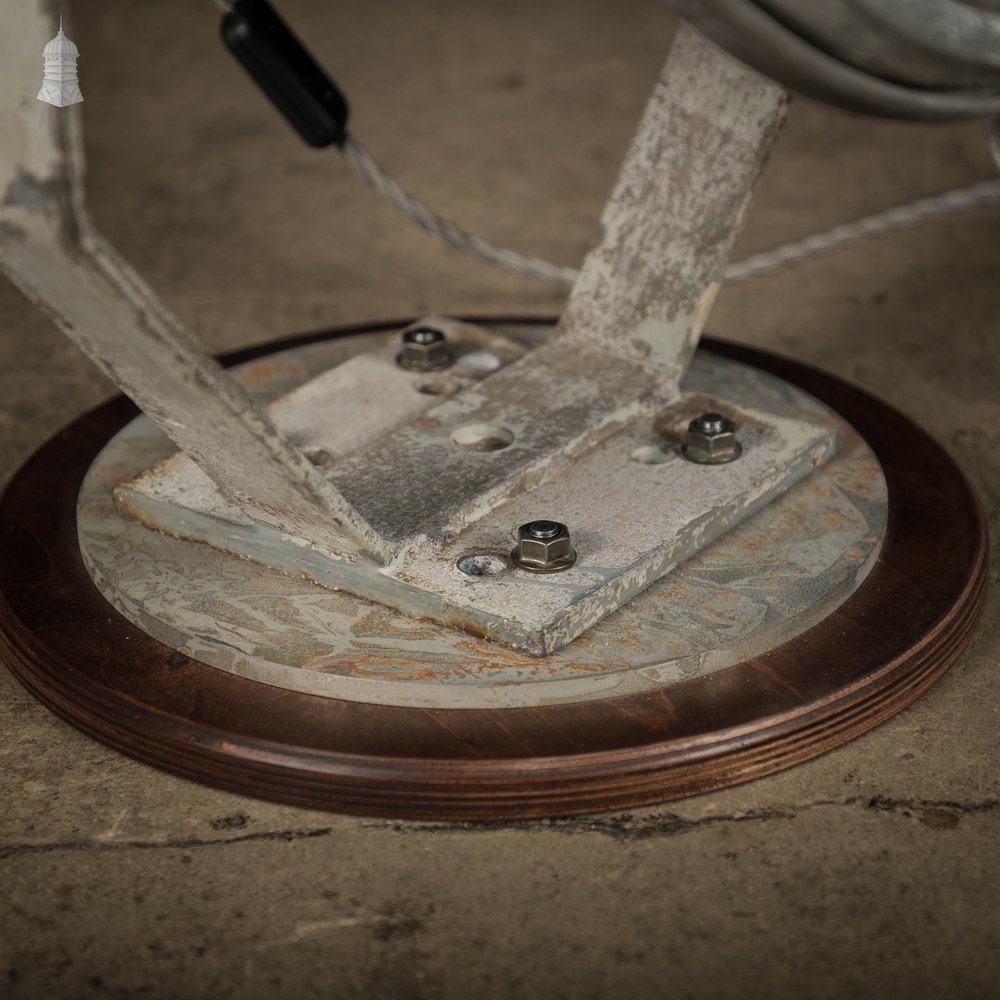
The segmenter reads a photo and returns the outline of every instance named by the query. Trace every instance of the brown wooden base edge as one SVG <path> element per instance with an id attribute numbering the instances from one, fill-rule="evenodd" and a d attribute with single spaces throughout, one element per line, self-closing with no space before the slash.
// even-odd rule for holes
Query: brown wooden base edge
<path id="1" fill-rule="evenodd" d="M 877 726 L 916 700 L 946 671 L 967 642 L 968 633 L 955 637 L 951 649 L 938 649 L 920 669 L 894 671 L 881 689 L 861 689 L 857 700 L 832 705 L 827 713 L 797 720 L 797 727 L 776 736 L 765 732 L 716 744 L 705 756 L 672 752 L 665 746 L 661 753 L 645 754 L 625 765 L 619 758 L 578 760 L 579 767 L 561 767 L 553 760 L 551 772 L 540 781 L 535 773 L 518 775 L 516 767 L 503 774 L 476 773 L 477 767 L 455 771 L 437 762 L 390 761 L 387 773 L 373 774 L 371 767 L 334 773 L 322 763 L 314 768 L 303 754 L 290 766 L 283 752 L 241 743 L 234 753 L 227 753 L 226 741 L 182 740 L 172 725 L 163 733 L 143 727 L 131 729 L 82 709 L 79 697 L 59 698 L 51 687 L 39 688 L 32 681 L 33 673 L 15 671 L 27 688 L 59 717 L 87 735 L 142 762 L 230 791 L 303 807 L 333 809 L 347 813 L 403 818 L 458 821 L 559 816 L 654 804 L 714 790 L 773 773 L 831 750 Z M 969 633 L 982 605 L 970 609 Z M 212 768 L 205 769 L 206 751 L 213 753 Z"/>
<path id="2" fill-rule="evenodd" d="M 907 418 L 853 386 L 785 358 L 718 341 L 707 341 L 706 348 L 785 377 L 837 410 L 865 436 L 883 463 L 890 491 L 889 529 L 879 564 L 856 594 L 816 628 L 758 658 L 659 692 L 573 706 L 481 711 L 409 709 L 353 704 L 270 688 L 180 657 L 118 616 L 89 581 L 76 545 L 75 500 L 82 476 L 99 449 L 136 411 L 120 397 L 80 418 L 40 449 L 10 483 L 0 503 L 0 654 L 27 689 L 58 716 L 93 738 L 150 765 L 234 792 L 301 806 L 388 817 L 461 821 L 557 816 L 653 804 L 746 781 L 807 760 L 864 733 L 909 705 L 946 671 L 968 642 L 985 599 L 986 526 L 977 500 L 947 454 Z M 315 340 L 393 329 L 401 322 L 309 334 L 228 357 L 229 364 Z"/>

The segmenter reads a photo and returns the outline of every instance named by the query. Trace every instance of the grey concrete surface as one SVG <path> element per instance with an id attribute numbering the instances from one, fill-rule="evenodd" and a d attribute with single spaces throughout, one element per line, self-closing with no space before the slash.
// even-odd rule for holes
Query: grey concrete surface
<path id="1" fill-rule="evenodd" d="M 983 998 L 996 996 L 1000 973 L 997 898 L 1000 819 L 997 747 L 1000 589 L 996 569 L 985 619 L 965 656 L 922 701 L 875 732 L 814 762 L 737 789 L 624 815 L 471 829 L 356 819 L 279 807 L 191 785 L 117 756 L 64 726 L 0 671 L 0 995 L 7 997 L 414 997 Z M 558 311 L 560 293 L 458 258 L 402 223 L 356 184 L 336 155 L 302 147 L 221 52 L 209 0 L 77 2 L 74 6 L 94 218 L 100 227 L 214 350 L 319 326 L 433 311 L 531 313 Z M 672 22 L 653 0 L 342 2 L 283 1 L 280 5 L 353 99 L 356 134 L 415 192 L 481 234 L 567 264 L 579 261 L 668 42 Z M 715 334 L 786 352 L 858 382 L 914 416 L 951 449 L 980 492 L 995 535 L 1000 522 L 1000 243 L 996 208 L 902 233 L 723 292 L 709 324 Z M 736 252 L 738 256 L 902 200 L 988 176 L 992 170 L 978 126 L 908 126 L 861 119 L 797 99 Z M 0 283 L 0 469 L 8 476 L 35 446 L 111 390 L 82 357 L 6 283 Z"/>

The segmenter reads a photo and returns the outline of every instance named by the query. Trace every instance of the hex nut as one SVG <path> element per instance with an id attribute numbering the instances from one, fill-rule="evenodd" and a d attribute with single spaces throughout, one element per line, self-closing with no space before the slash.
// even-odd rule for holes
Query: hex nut
<path id="1" fill-rule="evenodd" d="M 572 566 L 576 560 L 576 554 L 566 525 L 555 521 L 537 520 L 520 525 L 517 532 L 517 544 L 511 554 L 511 559 L 517 567 L 535 573 L 546 573 L 562 571 Z"/>
<path id="2" fill-rule="evenodd" d="M 408 370 L 423 372 L 438 370 L 450 366 L 453 359 L 444 333 L 436 328 L 422 325 L 406 329 L 401 336 L 402 347 L 395 360 L 399 366 Z"/>
<path id="3" fill-rule="evenodd" d="M 735 434 L 736 425 L 723 415 L 715 412 L 707 412 L 697 417 L 690 422 L 687 436 L 682 448 L 682 454 L 690 461 L 701 464 L 722 464 L 733 461 L 741 455 L 742 447 Z"/>

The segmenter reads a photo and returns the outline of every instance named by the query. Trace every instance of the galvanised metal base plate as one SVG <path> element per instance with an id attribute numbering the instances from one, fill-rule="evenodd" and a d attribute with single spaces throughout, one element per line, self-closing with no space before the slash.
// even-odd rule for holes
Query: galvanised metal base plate
<path id="1" fill-rule="evenodd" d="M 388 564 L 342 554 L 245 515 L 187 455 L 173 453 L 149 420 L 110 446 L 97 464 L 136 472 L 113 490 L 118 508 L 126 517 L 170 536 L 200 543 L 393 609 L 407 618 L 434 621 L 538 657 L 558 652 L 649 586 L 813 472 L 843 445 L 835 417 L 794 391 L 733 363 L 702 361 L 677 392 L 654 404 L 639 403 L 646 384 L 638 377 L 617 385 L 619 425 L 597 432 L 600 415 L 591 409 L 602 354 L 564 384 L 553 381 L 546 388 L 548 411 L 526 410 L 518 375 L 506 362 L 526 353 L 523 345 L 471 324 L 435 319 L 432 325 L 446 330 L 456 363 L 433 379 L 397 366 L 398 337 L 334 359 L 312 349 L 280 360 L 319 370 L 291 392 L 273 400 L 267 364 L 252 366 L 242 374 L 278 428 L 308 454 L 322 457 L 321 475 L 338 478 L 338 494 L 394 548 Z M 508 560 L 519 524 L 546 518 L 569 522 L 577 557 L 569 569 L 545 575 L 520 570 Z M 676 433 L 702 412 L 722 411 L 737 424 L 740 459 L 715 465 L 681 459 Z M 108 551 L 91 555 L 89 511 L 81 526 L 85 552 L 100 579 L 140 577 Z M 483 394 L 500 395 L 494 380 L 508 377 L 508 408 L 496 397 L 490 424 L 468 424 L 467 406 L 480 415 Z M 224 572 L 225 592 L 256 597 L 259 574 L 249 567 L 240 583 Z M 203 545 L 197 546 L 192 568 L 168 556 L 185 590 L 199 573 Z M 105 590 L 112 599 L 157 616 L 157 612 L 117 583 Z M 544 420 L 556 421 L 572 449 L 545 449 Z M 476 358 L 493 358 L 497 371 L 484 379 L 464 376 L 465 364 Z M 107 497 L 110 483 L 99 471 L 88 497 Z M 540 353 L 557 345 L 553 340 L 520 362 L 534 372 Z M 127 558 L 141 541 L 123 535 L 120 546 Z M 823 526 L 827 511 L 816 511 L 806 522 Z M 100 523 L 95 534 L 102 540 L 113 528 Z M 136 455 L 153 461 L 153 468 L 133 463 Z M 471 432 L 472 448 L 455 443 Z M 471 557 L 475 573 L 461 571 Z"/>
<path id="2" fill-rule="evenodd" d="M 742 410 L 766 412 L 772 424 L 812 428 L 817 438 L 839 439 L 838 457 L 818 469 L 816 456 L 809 476 L 555 653 L 541 659 L 360 597 L 315 585 L 308 551 L 298 550 L 299 576 L 282 562 L 274 569 L 186 538 L 201 531 L 197 512 L 178 508 L 161 534 L 120 514 L 111 499 L 117 485 L 175 452 L 148 418 L 140 417 L 112 439 L 96 459 L 81 489 L 78 518 L 81 554 L 97 586 L 118 611 L 143 630 L 192 658 L 245 677 L 293 690 L 361 702 L 439 708 L 529 707 L 636 693 L 719 670 L 804 632 L 844 601 L 871 571 L 884 534 L 887 506 L 884 477 L 869 447 L 826 408 L 777 377 L 703 353 L 690 368 L 683 387 L 699 413 L 710 397 L 737 401 Z M 755 470 L 768 470 L 768 450 L 744 430 L 745 457 L 723 468 L 695 465 L 649 427 L 615 439 L 592 460 L 581 460 L 576 492 L 556 489 L 548 505 L 532 508 L 519 498 L 502 508 L 501 524 L 529 521 L 532 511 L 567 510 L 580 553 L 575 570 L 554 576 L 502 573 L 495 585 L 515 592 L 507 607 L 544 605 L 554 587 L 582 606 L 598 573 L 587 566 L 610 567 L 617 547 L 588 508 L 599 504 L 604 521 L 611 517 L 640 553 L 673 528 L 679 492 L 713 482 L 720 498 L 735 473 L 740 492 Z M 370 359 L 372 337 L 310 345 L 251 362 L 236 373 L 264 404 L 285 391 L 291 372 L 303 382 L 351 357 Z M 442 583 L 461 604 L 463 588 L 474 594 L 483 582 L 464 575 L 456 565 L 463 546 L 427 547 Z M 510 535 L 487 520 L 469 532 L 473 549 L 499 560 L 511 547 Z M 243 537 L 256 529 L 233 524 L 228 549 L 241 554 L 252 551 Z M 726 518 L 707 515 L 695 520 L 690 535 L 717 533 Z M 400 377 L 387 394 L 420 396 L 420 382 Z M 392 379 L 396 370 L 382 366 L 375 376 Z M 655 450 L 656 463 L 631 460 Z M 360 395 L 377 401 L 383 395 L 371 388 Z M 757 503 L 770 482 L 762 472 Z M 625 585 L 607 568 L 608 585 Z M 393 334 L 383 350 L 392 359 Z"/>
<path id="3" fill-rule="evenodd" d="M 807 759 L 864 732 L 909 704 L 949 667 L 969 639 L 985 592 L 986 535 L 982 511 L 960 473 L 942 449 L 899 413 L 835 378 L 783 359 L 731 345 L 709 343 L 711 354 L 748 363 L 794 384 L 834 409 L 861 433 L 876 454 L 888 485 L 889 521 L 877 560 L 861 586 L 818 624 L 774 648 L 752 650 L 734 665 L 621 696 L 523 708 L 421 708 L 370 704 L 276 688 L 204 664 L 153 638 L 110 608 L 85 571 L 77 540 L 76 504 L 79 487 L 95 456 L 136 413 L 121 397 L 73 423 L 41 449 L 12 480 L 0 503 L 0 653 L 18 678 L 47 706 L 79 729 L 143 761 L 219 787 L 301 805 L 380 815 L 478 819 L 556 815 L 650 803 L 743 781 Z M 741 564 L 760 594 L 770 591 L 772 564 L 761 552 Z M 381 623 L 370 618 L 358 638 L 376 666 Z M 399 325 L 300 337 L 296 348 L 360 332 L 379 333 Z M 629 647 L 625 629 L 603 653 L 608 662 Z M 292 346 L 287 343 L 241 353 L 242 362 Z M 233 618 L 234 634 L 247 626 L 247 619 Z M 301 374 L 276 361 L 292 380 Z"/>

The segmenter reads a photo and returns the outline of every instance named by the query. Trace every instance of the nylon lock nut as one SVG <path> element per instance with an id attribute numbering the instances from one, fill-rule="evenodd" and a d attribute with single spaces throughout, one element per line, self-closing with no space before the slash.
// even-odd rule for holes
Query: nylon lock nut
<path id="1" fill-rule="evenodd" d="M 735 435 L 736 425 L 723 415 L 716 412 L 708 412 L 700 415 L 690 422 L 686 439 L 682 448 L 683 456 L 693 462 L 701 464 L 721 464 L 733 461 L 742 454 L 742 447 Z"/>
<path id="2" fill-rule="evenodd" d="M 444 333 L 435 327 L 425 326 L 417 326 L 405 330 L 402 335 L 402 347 L 396 358 L 397 364 L 401 367 L 412 371 L 425 372 L 437 370 L 448 367 L 453 359 Z"/>
<path id="3" fill-rule="evenodd" d="M 576 560 L 576 553 L 573 547 L 567 525 L 558 522 L 546 520 L 536 520 L 521 525 L 517 532 L 517 544 L 511 554 L 512 561 L 519 568 L 536 573 L 548 573 L 562 571 L 572 566 Z"/>

